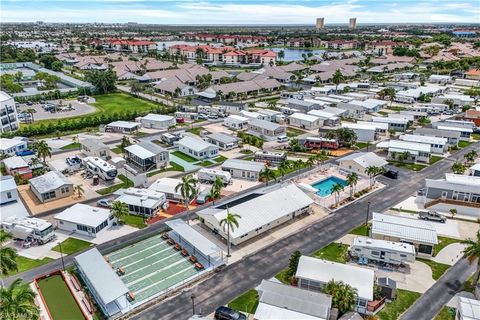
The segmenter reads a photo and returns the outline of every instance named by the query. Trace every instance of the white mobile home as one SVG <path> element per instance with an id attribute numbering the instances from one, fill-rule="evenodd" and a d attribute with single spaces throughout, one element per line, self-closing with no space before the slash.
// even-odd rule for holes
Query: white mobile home
<path id="1" fill-rule="evenodd" d="M 30 189 L 35 195 L 39 201 L 43 203 L 71 196 L 73 193 L 73 183 L 68 180 L 61 172 L 55 171 L 50 171 L 41 176 L 35 177 L 29 180 L 30 185 Z"/>
<path id="2" fill-rule="evenodd" d="M 363 142 L 371 142 L 376 140 L 377 138 L 376 127 L 375 125 L 365 124 L 361 124 L 345 122 L 346 123 L 342 123 L 341 127 L 349 129 L 355 132 L 358 141 Z"/>
<path id="3" fill-rule="evenodd" d="M 266 167 L 265 163 L 261 162 L 257 162 L 238 159 L 228 159 L 221 166 L 222 170 L 226 171 L 230 173 L 232 177 L 239 178 L 256 181 L 259 180 L 259 176 L 261 171 Z"/>
<path id="4" fill-rule="evenodd" d="M 116 219 L 111 213 L 109 209 L 100 208 L 78 203 L 57 214 L 54 218 L 57 222 L 57 228 L 68 232 L 72 232 L 93 237 L 96 237 L 100 232 L 105 230 L 112 226 Z"/>
<path id="5" fill-rule="evenodd" d="M 223 120 L 223 125 L 233 130 L 239 130 L 246 129 L 248 125 L 249 119 L 249 118 L 244 117 L 237 115 L 231 115 L 227 117 Z"/>
<path id="6" fill-rule="evenodd" d="M 87 156 L 100 158 L 103 160 L 109 160 L 110 158 L 110 148 L 99 139 L 87 138 L 80 141 L 82 153 L 86 155 Z"/>
<path id="7" fill-rule="evenodd" d="M 292 126 L 297 127 L 303 129 L 312 130 L 320 128 L 323 124 L 323 120 L 313 115 L 301 113 L 295 113 L 288 117 L 289 123 Z"/>
<path id="8" fill-rule="evenodd" d="M 150 185 L 148 189 L 152 190 L 157 192 L 164 193 L 167 199 L 172 201 L 181 202 L 183 201 L 183 198 L 180 192 L 175 190 L 181 181 L 180 179 L 170 178 L 160 178 Z"/>
<path id="9" fill-rule="evenodd" d="M 400 135 L 399 139 L 404 141 L 417 142 L 421 143 L 430 144 L 432 153 L 443 155 L 448 149 L 448 145 L 447 140 L 446 138 L 440 138 L 436 137 L 426 136 L 411 134 Z"/>
<path id="10" fill-rule="evenodd" d="M 248 124 L 248 133 L 259 137 L 266 140 L 274 140 L 278 137 L 286 134 L 286 130 L 284 126 L 274 123 L 262 120 L 256 119 L 252 119 Z"/>
<path id="11" fill-rule="evenodd" d="M 399 118 L 389 117 L 372 117 L 372 122 L 388 123 L 389 127 L 389 129 L 397 131 L 404 131 L 407 129 L 411 122 L 403 117 Z"/>
<path id="12" fill-rule="evenodd" d="M 395 242 L 364 237 L 355 237 L 349 253 L 354 257 L 365 258 L 378 262 L 382 262 L 396 265 L 400 265 L 408 262 L 412 263 L 415 262 L 415 247 L 411 244 L 399 242 Z"/>
<path id="13" fill-rule="evenodd" d="M 445 130 L 433 128 L 418 128 L 412 133 L 416 135 L 427 136 L 443 138 L 447 139 L 447 143 L 449 147 L 457 147 L 460 140 L 460 135 L 462 134 L 458 131 Z"/>
<path id="14" fill-rule="evenodd" d="M 196 159 L 200 160 L 212 158 L 218 156 L 219 151 L 219 147 L 203 140 L 190 137 L 186 136 L 177 142 L 178 147 L 179 151 L 180 151 Z"/>
<path id="15" fill-rule="evenodd" d="M 222 150 L 230 150 L 238 147 L 238 143 L 239 139 L 237 137 L 224 133 L 218 132 L 220 133 L 213 133 L 205 136 L 205 139 L 210 143 L 217 146 Z"/>
<path id="16" fill-rule="evenodd" d="M 144 128 L 149 128 L 163 130 L 169 129 L 168 128 L 176 125 L 176 121 L 175 117 L 167 115 L 156 114 L 150 113 L 143 117 L 140 117 L 140 118 L 136 120 L 141 123 Z"/>
<path id="17" fill-rule="evenodd" d="M 166 149 L 152 142 L 146 141 L 142 141 L 132 145 L 126 147 L 124 152 L 127 163 L 137 169 L 140 169 L 140 171 L 145 172 L 155 169 L 159 169 L 168 166 L 169 162 L 169 151 Z"/>
<path id="18" fill-rule="evenodd" d="M 163 193 L 150 188 L 149 189 L 129 188 L 127 189 L 122 191 L 124 192 L 114 201 L 124 202 L 128 205 L 130 214 L 138 215 L 146 217 L 150 217 L 153 216 L 161 210 L 166 201 L 166 195 Z"/>
<path id="19" fill-rule="evenodd" d="M 338 159 L 339 167 L 362 175 L 367 175 L 366 169 L 371 166 L 380 167 L 385 167 L 388 163 L 386 160 L 372 152 L 357 152 Z"/>
<path id="20" fill-rule="evenodd" d="M 397 160 L 400 153 L 401 154 L 408 153 L 408 158 L 403 160 L 409 162 L 418 162 L 429 163 L 431 156 L 431 147 L 429 143 L 424 143 L 414 142 L 399 140 L 388 140 L 380 142 L 376 145 L 377 149 L 388 149 L 388 159 Z"/>

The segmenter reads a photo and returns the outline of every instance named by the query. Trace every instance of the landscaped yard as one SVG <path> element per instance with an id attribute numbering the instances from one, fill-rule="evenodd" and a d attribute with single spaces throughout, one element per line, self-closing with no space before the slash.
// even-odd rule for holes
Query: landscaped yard
<path id="1" fill-rule="evenodd" d="M 430 161 L 430 163 L 428 164 L 432 165 L 437 162 L 443 159 L 443 157 L 437 156 L 431 156 Z"/>
<path id="2" fill-rule="evenodd" d="M 279 273 L 275 276 L 275 278 L 284 284 L 290 284 L 290 280 L 288 276 L 288 268 L 286 269 L 284 269 Z"/>
<path id="3" fill-rule="evenodd" d="M 245 312 L 250 314 L 254 314 L 258 305 L 259 301 L 259 297 L 258 292 L 254 289 L 252 289 L 247 291 L 229 303 L 228 306 L 229 307 L 238 311 Z"/>
<path id="4" fill-rule="evenodd" d="M 227 157 L 221 155 L 213 159 L 216 163 L 222 163 L 228 159 Z"/>
<path id="5" fill-rule="evenodd" d="M 177 151 L 172 152 L 173 155 L 185 161 L 190 162 L 197 162 L 198 160 L 182 152 L 177 150 Z"/>
<path id="6" fill-rule="evenodd" d="M 127 215 L 124 217 L 122 217 L 122 222 L 130 226 L 141 229 L 142 228 L 146 227 L 143 217 L 134 215 Z"/>
<path id="7" fill-rule="evenodd" d="M 367 226 L 367 225 L 364 224 L 354 229 L 349 232 L 351 234 L 362 236 L 368 236 L 368 232 L 369 230 Z"/>
<path id="8" fill-rule="evenodd" d="M 202 160 L 204 161 L 201 161 L 197 163 L 194 164 L 200 166 L 205 167 L 209 166 L 213 164 L 211 161 L 207 160 Z"/>
<path id="9" fill-rule="evenodd" d="M 441 310 L 436 316 L 434 319 L 435 320 L 454 320 L 455 318 L 455 311 L 450 311 L 450 308 L 449 308 L 445 306 Z"/>
<path id="10" fill-rule="evenodd" d="M 366 148 L 368 144 L 369 143 L 363 142 L 358 142 L 354 144 L 356 145 L 354 146 L 356 146 L 360 149 Z"/>
<path id="11" fill-rule="evenodd" d="M 80 147 L 80 143 L 73 143 L 66 145 L 60 148 L 62 150 L 70 150 L 79 149 Z"/>
<path id="12" fill-rule="evenodd" d="M 396 166 L 396 167 L 408 169 L 414 171 L 419 171 L 427 167 L 427 165 L 414 163 L 404 163 L 396 161 L 389 161 L 389 164 Z"/>
<path id="13" fill-rule="evenodd" d="M 13 272 L 9 272 L 7 276 L 11 276 L 40 266 L 50 262 L 54 260 L 53 259 L 46 257 L 42 259 L 32 259 L 21 256 L 18 256 L 16 260 L 17 264 L 18 270 Z M 0 276 L 1 279 L 4 276 Z"/>
<path id="14" fill-rule="evenodd" d="M 472 133 L 471 136 L 474 140 L 480 140 L 480 133 Z"/>
<path id="15" fill-rule="evenodd" d="M 202 132 L 202 127 L 194 127 L 187 130 L 187 132 L 189 132 L 193 134 L 201 136 L 200 135 L 201 130 Z"/>
<path id="16" fill-rule="evenodd" d="M 170 166 L 166 168 L 147 172 L 146 176 L 149 177 L 151 177 L 157 174 L 168 171 L 178 171 L 183 172 L 184 170 L 184 168 L 174 162 L 170 162 Z"/>
<path id="17" fill-rule="evenodd" d="M 426 264 L 431 268 L 432 272 L 432 277 L 434 280 L 438 280 L 447 270 L 450 266 L 445 264 L 439 263 L 428 259 L 418 258 L 417 257 L 417 261 L 420 261 Z"/>
<path id="18" fill-rule="evenodd" d="M 472 142 L 466 141 L 459 141 L 458 145 L 460 148 L 464 148 L 470 145 Z"/>
<path id="19" fill-rule="evenodd" d="M 52 248 L 53 251 L 61 252 L 65 255 L 73 254 L 89 247 L 93 244 L 92 243 L 82 240 L 74 238 L 69 237 L 58 245 Z M 60 244 L 61 246 L 61 251 L 60 248 Z"/>
<path id="20" fill-rule="evenodd" d="M 111 149 L 111 151 L 115 153 L 116 154 L 121 154 L 123 153 L 121 148 L 120 145 L 117 145 L 117 146 Z"/>
<path id="21" fill-rule="evenodd" d="M 406 108 L 401 106 L 390 106 L 388 107 L 387 108 L 387 109 L 399 112 L 399 111 L 403 111 L 407 109 Z"/>
<path id="22" fill-rule="evenodd" d="M 421 295 L 420 293 L 399 289 L 397 289 L 397 295 L 395 300 L 385 306 L 377 315 L 381 320 L 397 320 L 401 314 L 407 310 Z"/>
<path id="23" fill-rule="evenodd" d="M 133 182 L 125 176 L 123 175 L 118 175 L 118 178 L 123 182 L 103 189 L 97 190 L 97 193 L 104 195 L 110 194 L 122 188 L 126 188 L 133 187 Z"/>
<path id="24" fill-rule="evenodd" d="M 348 249 L 348 246 L 344 244 L 336 243 L 332 243 L 319 250 L 312 255 L 312 257 L 331 261 L 341 263 L 346 263 L 346 257 Z"/>
<path id="25" fill-rule="evenodd" d="M 440 236 L 438 236 L 438 245 L 437 243 L 434 247 L 434 251 L 433 256 L 436 256 L 442 249 L 451 244 L 460 242 L 461 241 L 457 239 Z"/>
<path id="26" fill-rule="evenodd" d="M 300 135 L 306 133 L 306 132 L 300 129 L 288 127 L 286 131 L 286 135 L 289 137 L 295 137 Z"/>

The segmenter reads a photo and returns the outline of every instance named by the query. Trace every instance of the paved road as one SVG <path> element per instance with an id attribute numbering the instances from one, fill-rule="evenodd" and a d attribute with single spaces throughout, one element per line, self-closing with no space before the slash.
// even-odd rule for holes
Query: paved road
<path id="1" fill-rule="evenodd" d="M 403 314 L 400 319 L 403 320 L 428 320 L 433 319 L 440 309 L 462 289 L 463 284 L 475 270 L 476 263 L 470 264 L 467 259 L 464 258 L 460 260 L 453 266 L 428 290 L 416 301 L 414 305 Z"/>

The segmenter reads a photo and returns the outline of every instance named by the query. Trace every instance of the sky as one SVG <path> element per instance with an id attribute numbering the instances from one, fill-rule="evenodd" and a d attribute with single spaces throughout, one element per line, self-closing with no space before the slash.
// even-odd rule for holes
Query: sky
<path id="1" fill-rule="evenodd" d="M 161 24 L 196 25 L 235 24 L 247 25 L 268 24 L 314 24 L 317 17 L 324 17 L 326 24 L 347 23 L 350 17 L 357 17 L 357 23 L 433 23 L 447 22 L 468 23 L 480 23 L 480 0 L 345 0 L 240 0 L 207 0 L 203 1 L 181 0 L 157 0 L 153 1 L 135 0 L 52 0 L 48 1 L 36 0 L 0 0 L 0 20 L 4 22 L 89 22 L 122 23 L 131 22 Z"/>

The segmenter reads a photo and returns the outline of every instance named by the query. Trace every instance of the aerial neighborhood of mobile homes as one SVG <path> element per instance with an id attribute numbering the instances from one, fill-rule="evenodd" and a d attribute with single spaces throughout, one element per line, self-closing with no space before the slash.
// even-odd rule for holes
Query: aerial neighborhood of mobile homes
<path id="1" fill-rule="evenodd" d="M 0 74 L 0 223 L 2 260 L 2 297 L 20 290 L 31 291 L 27 302 L 0 301 L 2 318 L 9 319 L 18 304 L 27 305 L 28 319 L 341 319 L 480 319 L 480 287 L 477 262 L 480 234 L 480 28 L 476 24 L 369 25 L 352 18 L 339 25 L 329 25 L 328 17 L 312 19 L 313 25 L 191 26 L 130 23 L 2 23 Z"/>

